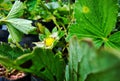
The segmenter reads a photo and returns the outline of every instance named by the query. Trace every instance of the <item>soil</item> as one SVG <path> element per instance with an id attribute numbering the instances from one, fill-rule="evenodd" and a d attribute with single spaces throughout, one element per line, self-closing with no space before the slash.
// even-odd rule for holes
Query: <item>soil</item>
<path id="1" fill-rule="evenodd" d="M 14 69 L 12 71 L 8 72 L 7 72 L 5 67 L 3 67 L 0 63 L 0 77 L 4 77 L 10 80 L 16 80 L 22 78 L 26 75 L 25 73 Z"/>

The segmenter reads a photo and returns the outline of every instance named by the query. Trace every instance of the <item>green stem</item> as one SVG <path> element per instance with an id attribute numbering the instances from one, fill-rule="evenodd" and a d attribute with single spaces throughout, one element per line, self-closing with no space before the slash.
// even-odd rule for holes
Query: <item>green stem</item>
<path id="1" fill-rule="evenodd" d="M 16 43 L 16 46 L 22 50 L 24 50 L 17 41 Z"/>
<path id="2" fill-rule="evenodd" d="M 67 30 L 64 24 L 62 22 L 61 24 L 64 29 L 66 37 L 67 35 Z"/>
<path id="3" fill-rule="evenodd" d="M 55 17 L 53 15 L 52 19 L 54 23 L 57 27 L 60 31 L 61 29 L 57 22 Z"/>
<path id="4" fill-rule="evenodd" d="M 0 20 L 0 24 L 5 24 L 3 23 L 7 22 L 6 17 L 1 19 Z"/>

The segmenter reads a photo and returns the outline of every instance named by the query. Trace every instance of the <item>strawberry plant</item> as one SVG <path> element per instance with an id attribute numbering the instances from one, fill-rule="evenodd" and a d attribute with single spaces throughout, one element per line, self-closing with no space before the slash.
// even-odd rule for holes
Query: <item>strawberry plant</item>
<path id="1" fill-rule="evenodd" d="M 77 1 L 71 0 L 1 0 L 0 3 L 0 42 L 0 67 L 5 68 L 0 71 L 4 77 L 11 79 L 12 75 L 15 72 L 25 73 L 31 74 L 31 77 L 38 77 L 44 81 L 119 81 L 120 67 L 119 62 L 120 64 L 120 47 L 119 40 L 120 36 L 119 25 L 119 9 L 118 0 L 75 0 Z M 10 73 L 10 77 L 6 76 Z M 4 71 L 5 73 L 1 72 Z"/>

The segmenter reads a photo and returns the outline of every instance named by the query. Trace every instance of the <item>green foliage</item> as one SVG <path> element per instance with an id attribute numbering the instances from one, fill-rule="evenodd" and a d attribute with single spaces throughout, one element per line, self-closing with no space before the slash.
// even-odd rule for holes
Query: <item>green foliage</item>
<path id="1" fill-rule="evenodd" d="M 117 0 L 109 0 L 109 2 L 106 0 L 78 0 L 77 2 L 76 0 L 75 6 L 75 10 L 74 8 L 75 13 L 74 15 L 76 20 L 75 23 L 73 23 L 70 27 L 69 32 L 68 39 L 75 35 L 80 38 L 88 37 L 93 39 L 96 44 L 97 41 L 96 47 L 100 47 L 103 43 L 106 44 L 110 43 L 109 44 L 109 46 L 112 47 L 112 43 L 109 39 L 110 34 L 111 36 L 111 31 L 114 29 L 117 17 L 118 6 L 117 5 Z M 120 46 L 117 46 L 118 42 L 117 44 L 114 44 L 118 49 Z M 116 39 L 115 41 L 117 41 Z"/>
<path id="2" fill-rule="evenodd" d="M 108 39 L 109 40 L 105 45 L 109 47 L 111 47 L 111 46 L 117 49 L 118 48 L 120 47 L 120 42 L 119 44 L 120 40 L 119 41 L 120 38 L 120 31 L 117 32 L 111 35 Z"/>
<path id="3" fill-rule="evenodd" d="M 12 53 L 11 51 L 7 51 L 10 52 L 10 54 L 8 53 L 3 52 L 5 51 L 1 51 L 0 56 L 0 63 L 4 64 L 5 66 L 12 67 L 16 69 L 23 70 L 21 71 L 29 72 L 37 76 L 41 77 L 41 78 L 46 80 L 47 81 L 63 81 L 64 77 L 64 72 L 65 64 L 63 59 L 58 56 L 58 54 L 54 55 L 51 50 L 47 50 L 39 48 L 36 48 L 32 53 L 28 53 L 23 55 L 22 54 L 23 53 L 19 52 L 19 50 L 14 51 L 15 49 L 12 50 Z M 9 55 L 9 57 L 12 57 L 13 54 L 14 56 L 16 52 L 17 52 L 21 53 L 21 55 L 21 56 L 13 60 L 12 60 L 8 58 L 6 58 L 6 55 Z M 8 47 L 4 48 L 3 46 L 3 49 L 11 49 Z M 2 54 L 4 53 L 4 55 L 5 53 L 4 58 Z M 5 62 L 8 61 L 10 62 Z"/>
<path id="4" fill-rule="evenodd" d="M 59 24 L 55 26 L 57 26 L 62 24 L 63 25 L 68 24 L 70 21 L 70 19 L 68 15 L 71 15 L 69 14 L 70 10 L 68 5 L 64 4 L 60 1 L 54 1 L 48 2 L 46 3 L 45 1 L 37 0 L 32 1 L 30 0 L 26 2 L 26 8 L 27 6 L 26 12 L 28 16 L 29 13 L 29 17 L 27 18 L 32 19 L 36 19 L 34 20 L 38 19 L 43 18 L 43 20 L 47 22 L 53 20 L 56 25 L 57 24 Z M 57 19 L 57 23 L 56 23 L 56 19 Z"/>
<path id="5" fill-rule="evenodd" d="M 0 45 L 0 55 L 4 56 L 10 59 L 11 60 L 13 60 L 18 59 L 16 58 L 24 54 L 25 53 L 31 52 L 28 50 L 24 51 L 16 47 L 12 47 L 8 44 L 2 43 Z"/>
<path id="6" fill-rule="evenodd" d="M 65 72 L 66 81 L 94 81 L 92 80 L 99 81 L 111 81 L 116 80 L 114 81 L 119 81 L 119 77 L 118 76 L 120 73 L 119 71 L 120 65 L 119 66 L 120 60 L 120 52 L 112 49 L 104 49 L 96 50 L 93 46 L 90 40 L 87 39 L 79 41 L 78 39 L 74 37 L 70 41 L 69 52 L 68 65 L 66 65 L 66 70 L 65 69 L 65 64 L 63 59 L 59 57 L 59 54 L 54 55 L 52 51 L 47 49 L 37 48 L 36 48 L 30 53 L 29 53 L 30 51 L 25 52 L 21 50 L 18 48 L 11 48 L 9 45 L 5 44 L 0 45 L 0 63 L 1 63 L 7 67 L 11 67 L 22 71 L 31 73 L 42 78 L 43 79 L 47 81 L 64 81 L 64 71 L 66 71 L 66 74 Z M 6 51 L 7 50 L 9 51 Z"/>
<path id="7" fill-rule="evenodd" d="M 12 47 L 8 44 L 2 43 L 0 45 L 0 63 L 4 65 L 5 66 L 10 66 L 11 67 L 12 66 L 13 68 L 14 64 L 12 61 L 13 61 L 24 54 L 24 53 L 28 53 L 31 51 L 28 50 L 24 51 L 16 47 Z"/>
<path id="8" fill-rule="evenodd" d="M 120 79 L 117 77 L 119 77 L 119 73 L 120 73 L 119 67 L 115 67 L 111 68 L 103 72 L 100 72 L 93 74 L 88 75 L 87 79 L 85 80 L 88 81 L 119 81 Z"/>
<path id="9" fill-rule="evenodd" d="M 32 10 L 35 9 L 38 1 L 39 2 L 41 0 L 28 0 L 26 3 L 27 7 L 28 5 L 28 10 L 30 11 L 34 11 Z"/>
<path id="10" fill-rule="evenodd" d="M 119 71 L 120 65 L 120 52 L 114 49 L 120 49 L 120 31 L 115 32 L 115 25 L 118 13 L 118 9 L 117 0 L 76 0 L 76 4 L 68 3 L 72 0 L 64 0 L 62 3 L 62 0 L 48 0 L 50 1 L 42 0 L 25 0 L 24 2 L 20 2 L 20 0 L 16 0 L 12 7 L 11 1 L 7 1 L 10 7 L 6 6 L 7 10 L 0 10 L 0 24 L 6 24 L 9 32 L 13 42 L 17 44 L 14 45 L 10 42 L 10 45 L 2 43 L 0 45 L 0 64 L 5 65 L 3 66 L 9 67 L 26 72 L 30 73 L 39 77 L 46 81 L 119 81 L 120 69 Z M 31 42 L 36 45 L 33 49 L 29 50 L 19 49 L 21 48 L 18 43 L 22 38 L 24 34 L 38 34 L 40 41 L 36 42 Z M 3 5 L 5 4 L 3 0 L 1 0 L 0 8 L 4 9 Z M 47 29 L 46 24 L 53 26 L 50 31 L 49 27 Z M 70 40 L 67 44 L 64 37 L 67 37 L 67 40 Z M 89 38 L 93 40 L 93 43 L 89 40 Z M 34 23 L 30 20 L 35 20 Z M 30 24 L 33 24 L 37 27 L 35 27 Z M 46 23 L 50 21 L 50 24 Z M 88 39 L 82 39 L 87 37 Z M 68 46 L 68 50 L 66 50 L 67 48 Z M 74 11 L 73 9 L 74 6 Z"/>
<path id="11" fill-rule="evenodd" d="M 23 9 L 23 3 L 19 1 L 15 1 L 15 2 L 11 10 L 8 14 L 7 17 L 4 18 L 4 16 L 0 21 L 0 23 L 3 23 L 7 25 L 8 27 L 8 29 L 12 38 L 12 41 L 16 43 L 17 41 L 18 43 L 21 39 L 23 34 L 29 34 L 35 32 L 36 28 L 31 25 L 32 21 L 24 19 L 18 18 L 16 17 L 20 17 L 22 15 Z"/>
<path id="12" fill-rule="evenodd" d="M 119 74 L 120 69 L 119 71 L 120 65 L 119 66 L 120 60 L 120 58 L 116 56 L 119 56 L 120 54 L 119 52 L 111 51 L 110 50 L 112 49 L 105 49 L 97 50 L 93 47 L 91 42 L 90 41 L 86 39 L 86 40 L 79 41 L 75 38 L 72 38 L 70 42 L 69 51 L 69 62 L 66 68 L 66 81 L 119 81 L 119 77 L 115 75 L 119 75 L 120 73 Z"/>
<path id="13" fill-rule="evenodd" d="M 12 6 L 12 4 L 10 0 L 0 0 L 0 16 L 1 16 L 5 17 L 9 12 L 9 11 Z"/>

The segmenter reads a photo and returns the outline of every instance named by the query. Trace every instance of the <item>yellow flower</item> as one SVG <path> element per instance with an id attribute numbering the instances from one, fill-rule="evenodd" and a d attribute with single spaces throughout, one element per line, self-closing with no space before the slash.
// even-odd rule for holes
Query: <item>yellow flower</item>
<path id="1" fill-rule="evenodd" d="M 88 7 L 87 6 L 83 6 L 82 11 L 84 13 L 88 13 L 90 11 Z"/>
<path id="2" fill-rule="evenodd" d="M 54 38 L 50 37 L 49 37 L 45 39 L 45 43 L 46 47 L 52 46 L 55 40 Z"/>

